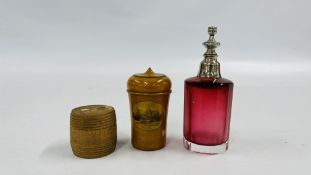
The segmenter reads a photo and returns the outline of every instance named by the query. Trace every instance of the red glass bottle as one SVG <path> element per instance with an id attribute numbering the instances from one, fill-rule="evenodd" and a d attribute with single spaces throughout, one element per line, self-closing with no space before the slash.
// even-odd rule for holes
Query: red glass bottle
<path id="1" fill-rule="evenodd" d="M 196 77 L 189 78 L 185 80 L 184 115 L 184 144 L 186 148 L 191 151 L 203 153 L 214 154 L 225 152 L 228 148 L 228 144 L 230 124 L 233 89 L 233 82 L 229 80 L 222 78 L 220 72 L 220 65 L 217 59 L 217 53 L 214 51 L 219 44 L 214 37 L 217 31 L 217 27 L 209 27 L 208 31 L 210 35 L 209 40 L 203 43 L 208 48 L 204 55 L 204 59 L 201 63 L 200 71 Z"/>

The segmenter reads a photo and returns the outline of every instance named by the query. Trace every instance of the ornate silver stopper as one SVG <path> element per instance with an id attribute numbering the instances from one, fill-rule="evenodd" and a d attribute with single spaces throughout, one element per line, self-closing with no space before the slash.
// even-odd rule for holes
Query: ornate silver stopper
<path id="1" fill-rule="evenodd" d="M 198 75 L 196 76 L 201 77 L 215 78 L 219 78 L 221 77 L 220 70 L 220 65 L 217 59 L 218 55 L 215 51 L 215 49 L 221 44 L 215 40 L 214 36 L 217 32 L 217 27 L 214 27 L 212 26 L 208 28 L 209 37 L 208 41 L 204 42 L 203 44 L 207 49 L 207 50 L 204 54 L 204 59 L 201 63 L 200 69 Z"/>

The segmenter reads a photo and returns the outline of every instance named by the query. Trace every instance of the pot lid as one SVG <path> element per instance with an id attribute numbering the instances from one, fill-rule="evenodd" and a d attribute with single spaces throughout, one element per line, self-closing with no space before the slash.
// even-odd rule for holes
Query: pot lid
<path id="1" fill-rule="evenodd" d="M 147 93 L 145 92 L 151 93 L 166 92 L 170 92 L 171 86 L 171 82 L 169 78 L 164 74 L 160 73 L 156 73 L 149 67 L 146 72 L 142 73 L 139 73 L 135 74 L 128 79 L 127 88 L 128 86 L 128 92 L 138 92 Z"/>

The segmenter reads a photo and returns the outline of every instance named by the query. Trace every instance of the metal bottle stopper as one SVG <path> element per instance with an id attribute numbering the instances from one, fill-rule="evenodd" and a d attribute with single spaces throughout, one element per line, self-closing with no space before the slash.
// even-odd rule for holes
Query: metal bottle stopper
<path id="1" fill-rule="evenodd" d="M 207 49 L 207 50 L 204 54 L 204 59 L 201 63 L 200 69 L 198 74 L 197 77 L 215 78 L 219 78 L 221 77 L 220 70 L 220 64 L 217 60 L 218 55 L 217 54 L 215 51 L 215 49 L 221 44 L 215 40 L 214 36 L 217 32 L 217 27 L 214 27 L 212 26 L 208 28 L 209 37 L 208 41 L 204 42 L 203 44 Z"/>

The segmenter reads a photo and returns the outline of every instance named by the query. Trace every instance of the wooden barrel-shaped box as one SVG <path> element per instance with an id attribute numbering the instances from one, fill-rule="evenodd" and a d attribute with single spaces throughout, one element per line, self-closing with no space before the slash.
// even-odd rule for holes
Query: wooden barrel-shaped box
<path id="1" fill-rule="evenodd" d="M 71 113 L 70 122 L 70 141 L 72 150 L 75 155 L 82 158 L 96 158 L 100 157 L 105 156 L 111 153 L 115 150 L 117 139 L 116 131 L 117 129 L 116 124 L 116 120 L 115 111 L 113 107 L 104 105 L 91 105 L 87 106 L 83 106 L 73 109 Z"/>

